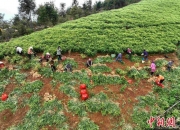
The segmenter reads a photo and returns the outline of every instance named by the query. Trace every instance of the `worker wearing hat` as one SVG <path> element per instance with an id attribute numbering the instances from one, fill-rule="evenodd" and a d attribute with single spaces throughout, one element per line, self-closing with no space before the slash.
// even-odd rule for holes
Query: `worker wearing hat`
<path id="1" fill-rule="evenodd" d="M 23 51 L 23 49 L 21 47 L 17 46 L 15 48 L 17 53 L 21 55 L 22 55 Z"/>
<path id="2" fill-rule="evenodd" d="M 45 60 L 48 62 L 50 60 L 51 56 L 49 52 L 48 51 L 45 55 Z"/>
<path id="3" fill-rule="evenodd" d="M 31 59 L 33 54 L 34 54 L 32 45 L 31 47 L 28 48 L 28 55 L 29 59 Z"/>

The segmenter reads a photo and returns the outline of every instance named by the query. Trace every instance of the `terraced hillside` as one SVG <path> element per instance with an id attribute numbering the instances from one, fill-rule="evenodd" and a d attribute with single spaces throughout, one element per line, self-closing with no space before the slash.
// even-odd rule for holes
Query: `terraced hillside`
<path id="1" fill-rule="evenodd" d="M 141 2 L 116 10 L 101 12 L 103 13 L 94 14 L 87 17 L 82 18 L 58 25 L 54 27 L 46 29 L 42 31 L 36 32 L 30 35 L 25 36 L 15 39 L 13 39 L 9 42 L 0 45 L 1 50 L 0 55 L 1 59 L 4 54 L 14 54 L 14 45 L 22 46 L 25 50 L 30 46 L 34 46 L 35 50 L 39 52 L 49 51 L 50 53 L 54 53 L 59 44 L 65 53 L 69 50 L 87 54 L 88 55 L 95 55 L 97 52 L 102 53 L 116 53 L 120 52 L 128 47 L 131 47 L 135 53 L 141 53 L 145 47 L 150 53 L 164 53 L 173 52 L 175 49 L 175 44 L 177 44 L 180 39 L 180 10 L 179 12 L 180 4 L 180 0 L 142 0 Z"/>

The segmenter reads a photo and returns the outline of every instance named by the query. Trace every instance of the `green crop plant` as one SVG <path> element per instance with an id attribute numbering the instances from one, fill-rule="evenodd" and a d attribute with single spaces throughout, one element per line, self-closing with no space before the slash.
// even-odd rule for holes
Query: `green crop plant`
<path id="1" fill-rule="evenodd" d="M 96 64 L 99 63 L 108 63 L 113 62 L 113 59 L 108 55 L 104 56 L 97 56 L 97 58 L 95 58 L 93 62 Z"/>
<path id="2" fill-rule="evenodd" d="M 127 82 L 125 78 L 123 77 L 121 77 L 117 75 L 108 75 L 96 74 L 98 75 L 94 75 L 93 74 L 92 79 L 95 85 L 99 85 L 114 84 L 127 84 Z"/>
<path id="3" fill-rule="evenodd" d="M 43 84 L 43 82 L 39 80 L 37 80 L 32 82 L 28 82 L 22 87 L 22 91 L 25 93 L 37 92 L 42 88 Z"/>
<path id="4" fill-rule="evenodd" d="M 118 104 L 113 102 L 110 100 L 109 100 L 107 95 L 101 92 L 101 93 L 98 94 L 94 96 L 90 99 L 85 102 L 86 107 L 87 111 L 92 112 L 99 112 L 99 111 L 103 114 L 101 115 L 105 115 L 109 114 L 113 116 L 117 116 L 120 115 L 120 109 Z"/>
<path id="5" fill-rule="evenodd" d="M 28 75 L 24 73 L 21 73 L 17 71 L 16 72 L 14 76 L 14 78 L 16 82 L 18 85 L 22 85 L 22 84 L 26 79 Z"/>
<path id="6" fill-rule="evenodd" d="M 144 69 L 138 70 L 138 69 L 134 67 L 135 68 L 130 68 L 128 72 L 127 71 L 127 76 L 131 78 L 137 79 L 144 78 L 142 79 L 147 78 L 148 78 L 148 72 Z"/>
<path id="7" fill-rule="evenodd" d="M 61 91 L 69 96 L 76 98 L 80 97 L 78 96 L 80 95 L 76 92 L 74 87 L 70 85 L 66 84 L 62 86 L 61 86 L 59 90 Z"/>
<path id="8" fill-rule="evenodd" d="M 92 121 L 88 118 L 86 117 L 84 117 L 79 123 L 77 129 L 80 130 L 99 130 L 99 126 L 97 125 Z"/>
<path id="9" fill-rule="evenodd" d="M 92 66 L 91 65 L 90 69 L 92 72 L 98 74 L 96 73 L 110 72 L 111 72 L 111 69 L 104 64 L 96 64 Z"/>
<path id="10" fill-rule="evenodd" d="M 157 59 L 159 60 L 155 60 L 156 67 L 162 67 L 167 65 L 168 63 L 169 62 L 164 59 Z"/>
<path id="11" fill-rule="evenodd" d="M 48 78 L 53 76 L 53 73 L 50 67 L 49 68 L 47 67 L 41 67 L 43 68 L 39 68 L 38 72 L 44 77 Z"/>
<path id="12" fill-rule="evenodd" d="M 67 59 L 63 62 L 63 66 L 68 65 L 66 64 L 70 64 L 73 68 L 77 68 L 78 66 L 77 62 L 73 59 L 69 59 L 71 58 Z"/>
<path id="13" fill-rule="evenodd" d="M 73 52 L 79 52 L 85 54 L 89 56 L 94 56 L 98 53 L 102 53 L 117 54 L 130 47 L 135 54 L 141 54 L 145 48 L 149 53 L 165 53 L 174 52 L 180 36 L 179 31 L 179 18 L 180 14 L 178 11 L 180 3 L 179 0 L 164 0 L 161 6 L 161 0 L 145 0 L 135 4 L 133 4 L 124 8 L 104 12 L 92 15 L 58 25 L 54 27 L 45 29 L 22 37 L 11 40 L 9 42 L 1 44 L 0 47 L 2 50 L 0 53 L 0 57 L 2 58 L 6 55 L 11 55 L 15 54 L 14 46 L 21 46 L 25 50 L 27 50 L 29 46 L 33 46 L 37 52 L 49 52 L 52 54 L 54 54 L 58 45 L 60 45 L 64 53 L 70 50 Z"/>
<path id="14" fill-rule="evenodd" d="M 120 92 L 124 92 L 127 87 L 127 85 L 123 85 L 120 89 Z"/>
<path id="15" fill-rule="evenodd" d="M 116 71 L 116 73 L 123 76 L 126 75 L 127 72 L 124 70 L 117 68 Z"/>
<path id="16" fill-rule="evenodd" d="M 74 77 L 72 73 L 70 72 L 65 72 L 61 73 L 59 72 L 55 72 L 53 75 L 53 79 L 63 83 L 66 83 L 72 80 L 73 80 Z"/>
<path id="17" fill-rule="evenodd" d="M 138 124 L 136 127 L 138 130 L 139 128 L 144 129 L 149 128 L 149 124 L 145 123 L 150 117 L 151 116 L 156 117 L 160 115 L 166 118 L 174 116 L 176 118 L 180 117 L 179 113 L 180 107 L 177 103 L 177 105 L 173 107 L 172 106 L 179 101 L 180 89 L 180 81 L 179 77 L 180 71 L 180 67 L 176 67 L 170 74 L 168 71 L 164 71 L 160 73 L 165 77 L 166 81 L 162 83 L 166 86 L 163 89 L 157 86 L 154 86 L 153 88 L 153 92 L 145 96 L 141 96 L 139 99 L 139 103 L 137 105 L 134 109 L 132 118 L 135 123 Z M 144 108 L 149 108 L 149 111 L 148 111 Z M 153 127 L 155 127 L 155 123 L 154 122 Z"/>
<path id="18" fill-rule="evenodd" d="M 85 112 L 85 107 L 84 103 L 79 101 L 78 99 L 76 99 L 68 101 L 68 110 L 69 110 L 75 114 L 79 115 L 80 116 L 86 116 L 87 114 L 86 110 Z"/>

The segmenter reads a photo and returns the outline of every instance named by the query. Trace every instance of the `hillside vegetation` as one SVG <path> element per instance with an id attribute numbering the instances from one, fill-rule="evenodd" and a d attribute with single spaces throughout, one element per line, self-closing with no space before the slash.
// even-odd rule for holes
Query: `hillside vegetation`
<path id="1" fill-rule="evenodd" d="M 60 45 L 63 51 L 67 52 L 68 50 L 75 51 L 86 54 L 93 57 L 97 52 L 102 53 L 116 53 L 121 52 L 128 47 L 133 48 L 134 53 L 141 53 L 144 48 L 148 50 L 151 53 L 166 53 L 175 51 L 176 47 L 175 44 L 177 44 L 180 39 L 180 14 L 179 10 L 180 6 L 180 0 L 142 0 L 141 2 L 119 9 L 115 10 L 107 11 L 82 18 L 61 24 L 54 27 L 46 29 L 42 31 L 36 32 L 30 35 L 24 36 L 16 39 L 12 39 L 10 42 L 4 43 L 0 45 L 1 50 L 0 55 L 1 59 L 5 55 L 7 55 L 15 53 L 14 48 L 16 46 L 22 46 L 26 51 L 29 46 L 33 46 L 37 52 L 46 52 L 55 53 L 57 46 Z"/>

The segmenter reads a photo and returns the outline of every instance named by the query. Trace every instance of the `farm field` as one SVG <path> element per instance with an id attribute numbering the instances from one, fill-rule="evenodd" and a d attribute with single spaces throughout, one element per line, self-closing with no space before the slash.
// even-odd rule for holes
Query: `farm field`
<path id="1" fill-rule="evenodd" d="M 13 39 L 8 42 L 0 44 L 0 61 L 5 62 L 5 68 L 0 70 L 0 95 L 6 93 L 9 98 L 5 101 L 0 101 L 0 130 L 98 130 L 143 130 L 153 128 L 158 128 L 165 129 L 169 128 L 180 129 L 180 68 L 179 64 L 180 52 L 180 0 L 142 0 L 141 2 L 116 10 L 107 11 L 64 23 L 23 37 Z M 155 61 L 157 68 L 155 74 L 160 74 L 165 77 L 164 88 L 159 87 L 154 83 L 155 77 L 150 75 L 150 68 L 151 61 Z M 21 56 L 15 53 L 15 46 L 21 46 L 26 54 L 28 47 L 33 46 L 35 52 L 37 52 L 37 56 L 30 60 L 26 55 Z M 51 53 L 57 69 L 55 73 L 52 72 L 48 62 L 39 63 L 39 57 L 47 52 Z M 89 96 L 87 100 L 83 101 L 80 96 L 80 84 L 86 84 L 87 90 Z M 61 47 L 63 56 L 67 56 L 67 59 L 57 63 L 56 50 L 58 45 Z M 118 54 L 119 52 L 123 53 L 123 64 L 114 60 L 110 54 Z M 148 61 L 143 64 L 141 53 L 145 48 L 149 53 Z M 132 60 L 128 60 L 128 55 L 122 52 L 129 47 L 133 50 Z M 165 69 L 169 60 L 174 60 L 173 71 L 169 72 Z M 63 72 L 63 69 L 67 63 L 71 63 L 73 67 L 73 72 Z M 87 68 L 85 64 L 89 57 L 93 59 L 93 66 Z"/>
<path id="2" fill-rule="evenodd" d="M 56 63 L 58 69 L 54 74 L 46 63 L 48 62 L 39 63 L 37 57 L 30 61 L 27 60 L 27 58 L 16 55 L 12 58 L 6 57 L 3 61 L 7 68 L 0 71 L 0 78 L 3 79 L 0 85 L 0 93 L 5 93 L 10 96 L 6 102 L 0 101 L 0 129 L 16 129 L 20 130 L 27 129 L 35 129 L 50 130 L 61 129 L 65 130 L 74 129 L 82 130 L 87 129 L 99 130 L 110 129 L 140 129 L 151 128 L 147 122 L 151 116 L 157 116 L 163 113 L 168 108 L 175 103 L 180 94 L 179 79 L 180 69 L 179 67 L 175 67 L 173 72 L 168 72 L 164 67 L 168 60 L 175 60 L 175 66 L 179 65 L 178 59 L 174 53 L 166 54 L 168 58 L 164 58 L 164 55 L 151 55 L 148 62 L 142 64 L 139 56 L 133 56 L 131 61 L 124 56 L 123 57 L 124 64 L 116 61 L 107 55 L 99 55 L 93 58 L 94 65 L 88 69 L 85 65 L 87 58 L 82 57 L 79 53 L 65 54 L 68 59 L 60 63 Z M 159 72 L 165 76 L 165 88 L 161 88 L 155 85 L 149 72 L 150 60 L 154 60 L 158 67 L 157 70 L 157 74 Z M 80 90 L 79 86 L 83 83 L 86 83 L 89 97 L 86 101 L 82 101 L 80 97 Z M 174 116 L 177 120 L 178 124 L 180 110 L 178 105 L 177 106 L 166 115 L 168 117 Z M 62 72 L 63 64 L 67 62 L 67 61 L 73 64 L 73 73 L 67 72 Z M 48 98 L 46 97 L 47 93 L 50 94 Z M 19 59 L 18 61 L 14 61 L 13 59 Z M 130 79 L 132 83 L 129 82 Z"/>
<path id="3" fill-rule="evenodd" d="M 1 51 L 0 52 L 0 59 L 5 55 L 9 55 L 14 54 L 14 46 L 22 46 L 26 51 L 29 46 L 34 46 L 36 52 L 45 52 L 47 51 L 54 55 L 56 47 L 60 45 L 64 53 L 70 51 L 83 53 L 90 56 L 94 56 L 98 53 L 118 53 L 123 51 L 128 47 L 133 48 L 134 53 L 140 54 L 145 47 L 149 53 L 168 53 L 176 51 L 176 45 L 180 39 L 179 40 L 180 34 L 180 11 L 178 11 L 180 7 L 180 0 L 142 0 L 141 2 L 134 4 L 128 6 L 120 9 L 115 10 L 107 11 L 101 13 L 90 15 L 90 16 L 67 22 L 45 30 L 33 33 L 33 34 L 13 39 L 9 42 L 0 44 Z"/>

